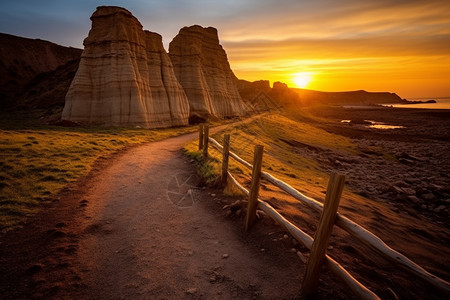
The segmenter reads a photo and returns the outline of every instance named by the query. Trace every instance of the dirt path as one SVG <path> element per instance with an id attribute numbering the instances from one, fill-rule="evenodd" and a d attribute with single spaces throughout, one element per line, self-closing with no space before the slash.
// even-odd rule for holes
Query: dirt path
<path id="1" fill-rule="evenodd" d="M 220 191 L 201 189 L 196 186 L 195 167 L 183 154 L 181 149 L 184 144 L 196 138 L 198 134 L 190 134 L 132 148 L 112 158 L 100 161 L 91 175 L 72 186 L 68 186 L 54 202 L 40 214 L 31 219 L 24 227 L 7 233 L 0 241 L 0 293 L 4 299 L 213 299 L 290 299 L 298 295 L 304 266 L 295 253 L 290 252 L 291 241 L 280 228 L 266 220 L 247 233 L 243 229 L 241 220 L 227 218 L 221 206 L 234 200 L 219 195 Z M 344 295 L 335 282 L 324 286 L 325 294 Z"/>
<path id="2" fill-rule="evenodd" d="M 180 148 L 195 136 L 189 135 L 146 145 L 133 149 L 117 160 L 96 179 L 85 199 L 89 202 L 86 212 L 88 219 L 85 232 L 80 242 L 79 257 L 80 264 L 84 266 L 84 281 L 87 286 L 85 294 L 97 298 L 111 299 L 118 298 L 136 299 L 165 298 L 169 299 L 189 297 L 210 299 L 239 297 L 243 291 L 253 287 L 255 294 L 261 293 L 269 299 L 277 295 L 277 288 L 281 283 L 282 274 L 274 270 L 267 272 L 266 268 L 242 241 L 236 235 L 231 228 L 210 214 L 199 201 L 192 167 L 181 154 Z M 278 280 L 279 284 L 273 286 L 261 285 L 266 280 L 273 281 Z M 254 297 L 246 291 L 245 296 Z"/>
<path id="3" fill-rule="evenodd" d="M 221 191 L 210 188 L 202 189 L 196 186 L 195 167 L 183 154 L 181 149 L 184 144 L 196 138 L 196 133 L 124 150 L 111 157 L 98 159 L 90 175 L 65 188 L 46 209 L 28 220 L 27 224 L 0 237 L 0 299 L 291 299 L 298 296 L 305 266 L 296 255 L 295 250 L 307 253 L 306 249 L 292 243 L 291 239 L 267 217 L 259 220 L 250 232 L 244 232 L 241 217 L 228 215 L 223 206 L 236 200 L 222 195 Z M 378 234 L 390 244 L 436 274 L 445 277 L 448 273 L 446 268 L 448 231 L 437 222 L 397 213 L 389 207 L 392 203 L 374 205 L 343 202 L 343 207 L 349 215 Z M 345 233 L 337 231 L 329 249 L 330 253 L 360 280 L 384 299 L 395 299 L 392 289 L 399 295 L 413 295 L 417 298 L 445 298 L 430 292 L 428 287 L 360 245 Z M 283 198 L 283 194 L 266 188 L 266 192 L 277 201 L 280 211 L 313 234 L 318 217 L 311 216 L 289 198 Z M 353 297 L 335 277 L 324 271 L 321 275 L 318 299 L 349 299 Z M 387 168 L 361 166 L 358 172 Z M 296 207 L 291 211 L 288 203 L 292 203 Z M 410 152 L 416 158 L 423 154 Z"/>

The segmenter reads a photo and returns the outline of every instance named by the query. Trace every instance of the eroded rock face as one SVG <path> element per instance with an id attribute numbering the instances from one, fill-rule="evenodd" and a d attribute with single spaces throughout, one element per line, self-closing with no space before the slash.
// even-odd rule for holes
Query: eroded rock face
<path id="1" fill-rule="evenodd" d="M 219 43 L 218 35 L 216 29 L 211 27 L 206 28 L 196 25 L 182 28 L 179 33 L 169 45 L 169 54 L 178 80 L 183 87 L 188 97 L 190 106 L 190 117 L 208 118 L 210 116 L 220 117 L 219 118 L 244 115 L 246 110 L 237 87 L 237 79 L 231 69 L 225 51 Z"/>
<path id="2" fill-rule="evenodd" d="M 66 102 L 62 115 L 62 119 L 84 123 L 92 123 L 106 125 L 137 125 L 147 128 L 154 128 L 184 125 L 188 124 L 189 108 L 189 102 L 183 89 L 176 78 L 171 61 L 162 44 L 162 37 L 158 34 L 143 30 L 141 24 L 130 12 L 123 8 L 108 6 L 100 6 L 91 17 L 92 27 L 88 36 L 84 41 L 85 48 L 83 52 L 79 68 L 66 96 Z"/>

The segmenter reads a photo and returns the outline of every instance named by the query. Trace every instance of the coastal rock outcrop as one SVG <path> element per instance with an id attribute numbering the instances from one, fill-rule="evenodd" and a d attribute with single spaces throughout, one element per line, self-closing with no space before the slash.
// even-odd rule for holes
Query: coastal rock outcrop
<path id="1" fill-rule="evenodd" d="M 238 90 L 242 99 L 246 102 L 250 101 L 261 92 L 268 93 L 272 90 L 271 89 L 270 82 L 267 80 L 261 80 L 252 82 L 240 79 L 238 82 Z"/>
<path id="2" fill-rule="evenodd" d="M 352 105 L 372 105 L 390 103 L 401 103 L 401 98 L 397 94 L 388 92 L 368 92 L 364 90 L 341 92 L 325 92 L 312 90 L 302 89 L 296 89 L 296 90 L 300 97 L 303 104 L 329 104 Z"/>
<path id="3" fill-rule="evenodd" d="M 142 25 L 129 11 L 123 8 L 111 6 L 99 6 L 91 17 L 92 27 L 88 36 L 84 41 L 84 49 L 78 70 L 66 96 L 66 101 L 61 119 L 84 123 L 91 123 L 105 125 L 134 125 L 149 128 L 155 128 L 186 125 L 188 121 L 189 111 L 189 102 L 183 89 L 176 78 L 171 61 L 162 44 L 162 38 L 159 34 L 143 30 Z"/>
<path id="4" fill-rule="evenodd" d="M 189 100 L 190 108 L 190 118 L 199 118 L 204 119 L 211 116 L 220 118 L 243 115 L 247 112 L 238 90 L 237 85 L 238 80 L 232 71 L 229 64 L 226 53 L 219 43 L 218 33 L 216 29 L 211 27 L 206 28 L 196 25 L 182 28 L 169 45 L 169 54 L 178 80 L 183 87 Z"/>

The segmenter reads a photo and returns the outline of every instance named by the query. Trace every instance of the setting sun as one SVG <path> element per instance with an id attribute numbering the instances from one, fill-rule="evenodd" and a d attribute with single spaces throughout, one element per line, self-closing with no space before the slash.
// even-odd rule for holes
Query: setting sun
<path id="1" fill-rule="evenodd" d="M 293 79 L 293 81 L 295 84 L 297 88 L 304 88 L 308 85 L 311 80 L 311 74 L 307 72 L 302 72 L 300 73 L 296 73 Z"/>

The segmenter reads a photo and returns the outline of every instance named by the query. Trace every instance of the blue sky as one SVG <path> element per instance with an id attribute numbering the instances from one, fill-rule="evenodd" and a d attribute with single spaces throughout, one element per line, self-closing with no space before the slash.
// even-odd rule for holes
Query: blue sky
<path id="1" fill-rule="evenodd" d="M 0 0 L 0 32 L 52 41 L 61 45 L 82 48 L 82 41 L 87 35 L 91 25 L 89 18 L 99 5 L 114 5 L 124 7 L 139 19 L 145 29 L 162 34 L 165 48 L 182 27 L 195 24 L 217 27 L 221 43 L 227 52 L 231 65 L 237 76 L 248 80 L 267 79 L 272 81 L 280 80 L 293 85 L 292 77 L 301 72 L 311 74 L 310 88 L 329 91 L 362 89 L 371 90 L 387 90 L 400 93 L 402 97 L 450 96 L 450 0 L 342 0 L 338 1 L 324 0 L 231 0 L 224 1 L 212 0 L 132 0 L 126 1 L 114 0 L 108 1 L 86 0 Z"/>
<path id="2" fill-rule="evenodd" d="M 261 14 L 261 8 L 255 10 L 255 6 L 262 6 L 268 9 L 275 1 L 239 0 L 218 1 L 197 0 L 191 1 L 187 0 L 149 1 L 141 0 L 121 1 L 113 0 L 109 1 L 83 0 L 74 1 L 60 0 L 0 0 L 0 32 L 8 33 L 21 36 L 45 39 L 66 46 L 82 47 L 82 40 L 86 37 L 91 24 L 89 18 L 98 5 L 111 5 L 124 7 L 133 13 L 140 21 L 145 29 L 163 34 L 166 46 L 182 27 L 195 24 L 220 28 L 230 27 L 234 21 L 241 21 L 251 14 Z"/>

